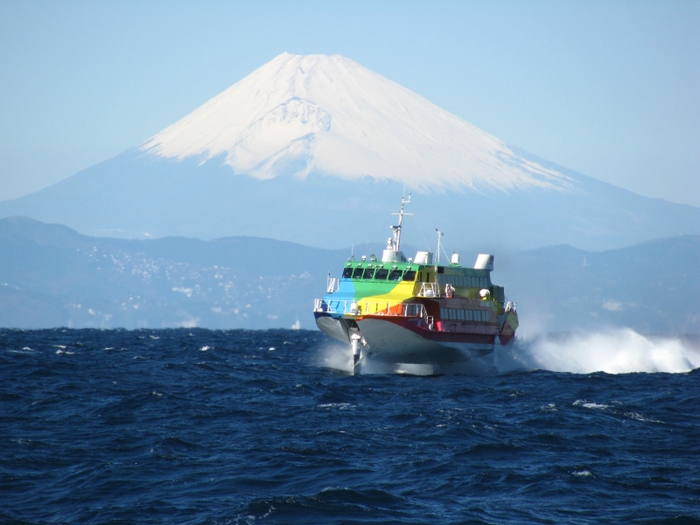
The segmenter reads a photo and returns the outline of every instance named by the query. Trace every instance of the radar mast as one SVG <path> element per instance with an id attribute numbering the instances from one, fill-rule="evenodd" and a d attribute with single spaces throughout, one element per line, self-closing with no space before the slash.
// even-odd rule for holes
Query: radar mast
<path id="1" fill-rule="evenodd" d="M 409 192 L 407 199 L 402 196 L 400 212 L 396 213 L 392 213 L 392 215 L 399 215 L 399 224 L 396 226 L 390 226 L 393 230 L 393 251 L 400 252 L 400 243 L 402 227 L 403 219 L 404 215 L 412 215 L 414 214 L 404 212 L 405 203 L 406 204 L 410 203 L 411 195 Z"/>

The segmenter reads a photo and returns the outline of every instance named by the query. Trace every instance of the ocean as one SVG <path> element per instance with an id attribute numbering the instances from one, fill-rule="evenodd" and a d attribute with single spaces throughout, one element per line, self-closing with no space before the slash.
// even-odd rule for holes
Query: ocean
<path id="1" fill-rule="evenodd" d="M 695 340 L 646 337 L 628 331 L 524 340 L 497 356 L 497 372 L 479 376 L 454 373 L 427 376 L 383 373 L 348 374 L 349 351 L 317 331 L 269 330 L 265 331 L 184 329 L 144 330 L 2 330 L 0 339 L 0 523 L 7 524 L 287 524 L 423 524 L 584 524 L 595 523 L 700 524 L 700 357 Z"/>

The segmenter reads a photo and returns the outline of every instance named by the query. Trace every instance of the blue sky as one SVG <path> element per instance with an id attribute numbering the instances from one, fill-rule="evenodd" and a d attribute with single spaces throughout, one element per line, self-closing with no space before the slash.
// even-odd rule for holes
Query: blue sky
<path id="1" fill-rule="evenodd" d="M 569 168 L 647 196 L 700 206 L 700 3 L 696 1 L 424 2 L 376 2 L 72 1 L 55 2 L 2 0 L 0 4 L 0 199 L 12 198 L 37 190 L 113 156 L 155 134 L 284 51 L 300 54 L 341 54 L 402 85 L 507 142 Z"/>

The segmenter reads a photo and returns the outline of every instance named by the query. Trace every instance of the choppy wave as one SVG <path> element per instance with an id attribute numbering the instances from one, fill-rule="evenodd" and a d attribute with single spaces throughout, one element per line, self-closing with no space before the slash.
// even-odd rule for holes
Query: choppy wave
<path id="1" fill-rule="evenodd" d="M 512 367 L 492 376 L 367 374 L 353 377 L 346 373 L 347 348 L 335 348 L 321 333 L 304 331 L 216 331 L 181 329 L 177 330 L 0 330 L 0 523 L 167 523 L 190 524 L 332 523 L 468 523 L 501 524 L 564 523 L 700 523 L 697 512 L 700 459 L 700 371 L 676 373 L 695 364 L 692 344 L 619 333 L 607 337 L 554 336 L 519 343 L 522 350 Z M 575 373 L 546 371 L 547 367 Z"/>

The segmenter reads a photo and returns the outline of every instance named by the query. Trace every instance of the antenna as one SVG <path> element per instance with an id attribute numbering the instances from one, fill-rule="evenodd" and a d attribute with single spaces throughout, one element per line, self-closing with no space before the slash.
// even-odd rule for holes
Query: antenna
<path id="1" fill-rule="evenodd" d="M 437 262 L 438 266 L 440 262 L 441 244 L 441 237 L 445 234 L 442 232 L 437 228 L 436 227 L 437 236 L 438 234 L 437 249 Z"/>
<path id="2" fill-rule="evenodd" d="M 411 213 L 405 213 L 404 208 L 405 204 L 411 203 L 411 195 L 409 192 L 407 200 L 402 194 L 401 208 L 399 213 L 392 213 L 392 215 L 399 215 L 399 224 L 396 226 L 390 226 L 393 230 L 394 243 L 393 250 L 397 252 L 400 250 L 400 242 L 403 219 L 404 215 L 414 215 Z"/>

